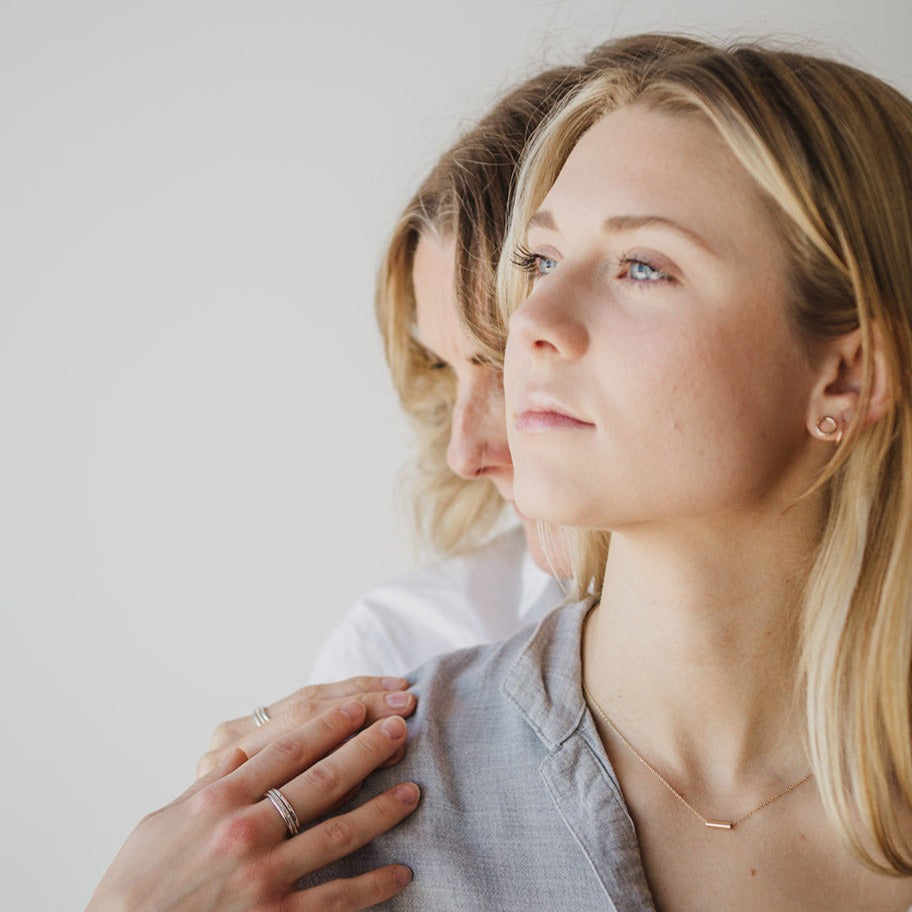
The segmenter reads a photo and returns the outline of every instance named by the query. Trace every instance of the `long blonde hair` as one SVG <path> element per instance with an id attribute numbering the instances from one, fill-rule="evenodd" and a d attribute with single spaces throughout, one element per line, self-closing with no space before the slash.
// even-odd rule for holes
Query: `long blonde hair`
<path id="1" fill-rule="evenodd" d="M 456 240 L 456 291 L 460 320 L 478 354 L 496 370 L 502 365 L 506 331 L 495 296 L 495 273 L 507 226 L 510 202 L 524 149 L 548 113 L 594 72 L 605 65 L 640 67 L 645 61 L 697 46 L 691 39 L 648 35 L 609 41 L 591 50 L 582 65 L 550 68 L 509 92 L 489 113 L 440 157 L 396 222 L 379 271 L 375 308 L 394 385 L 416 433 L 417 451 L 412 480 L 415 525 L 421 538 L 442 554 L 460 553 L 482 544 L 500 517 L 504 503 L 488 479 L 466 480 L 455 475 L 447 466 L 446 455 L 456 391 L 449 371 L 435 370 L 435 360 L 414 338 L 415 306 L 412 271 L 418 240 L 425 233 Z"/>
<path id="2" fill-rule="evenodd" d="M 903 827 L 912 806 L 912 349 L 912 102 L 875 77 L 834 61 L 747 44 L 724 49 L 705 45 L 637 70 L 606 68 L 592 79 L 551 118 L 534 141 L 521 174 L 498 277 L 501 301 L 508 312 L 528 295 L 528 278 L 510 265 L 511 252 L 524 240 L 525 227 L 580 137 L 604 114 L 634 103 L 677 115 L 700 116 L 712 124 L 759 186 L 781 228 L 790 257 L 793 317 L 808 339 L 832 338 L 860 328 L 863 356 L 860 402 L 844 439 L 815 487 L 825 488 L 828 504 L 827 522 L 808 582 L 803 616 L 802 673 L 810 760 L 828 817 L 860 860 L 876 870 L 912 875 L 912 847 Z M 579 532 L 576 565 L 578 590 L 600 593 L 610 535 Z M 883 356 L 892 405 L 880 420 L 865 428 L 865 417 L 872 392 L 875 348 Z"/>

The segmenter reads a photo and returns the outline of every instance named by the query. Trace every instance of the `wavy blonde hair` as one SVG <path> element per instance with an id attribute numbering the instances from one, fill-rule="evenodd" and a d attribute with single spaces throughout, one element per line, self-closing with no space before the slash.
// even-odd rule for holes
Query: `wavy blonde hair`
<path id="1" fill-rule="evenodd" d="M 412 275 L 416 247 L 423 233 L 456 240 L 455 290 L 461 322 L 478 349 L 478 356 L 498 370 L 502 362 L 505 335 L 494 295 L 494 276 L 506 226 L 511 194 L 521 156 L 528 140 L 555 102 L 578 84 L 578 70 L 570 66 L 550 69 L 510 92 L 474 127 L 441 156 L 397 221 L 380 267 L 375 304 L 387 360 L 400 402 L 410 419 L 418 441 L 412 481 L 414 523 L 420 539 L 441 554 L 460 553 L 479 546 L 492 531 L 505 505 L 493 484 L 485 478 L 466 480 L 452 473 L 446 460 L 455 398 L 455 383 L 450 371 L 436 369 L 436 358 L 416 340 L 416 306 Z"/>
<path id="2" fill-rule="evenodd" d="M 640 67 L 645 60 L 697 45 L 689 39 L 664 36 L 639 36 L 603 43 L 588 54 L 582 65 L 550 68 L 512 90 L 476 125 L 443 154 L 398 219 L 382 261 L 378 279 L 375 308 L 393 381 L 403 408 L 409 416 L 418 441 L 412 481 L 414 522 L 419 538 L 443 555 L 464 552 L 480 545 L 495 526 L 505 505 L 488 479 L 467 480 L 456 476 L 447 466 L 446 456 L 456 391 L 450 372 L 435 369 L 436 360 L 415 338 L 416 305 L 412 277 L 415 250 L 422 234 L 456 239 L 455 288 L 461 322 L 481 359 L 496 369 L 501 368 L 507 332 L 495 296 L 496 268 L 507 226 L 509 206 L 521 159 L 529 140 L 552 109 L 575 90 L 585 78 L 606 65 Z"/>
<path id="3" fill-rule="evenodd" d="M 912 351 L 912 103 L 878 78 L 834 61 L 749 44 L 720 49 L 706 45 L 637 70 L 609 68 L 593 78 L 551 118 L 534 141 L 521 175 L 499 274 L 500 298 L 508 312 L 529 294 L 528 278 L 510 265 L 510 253 L 524 240 L 525 228 L 579 138 L 606 113 L 632 103 L 679 116 L 699 116 L 713 125 L 759 186 L 781 228 L 790 258 L 793 318 L 809 340 L 832 338 L 860 328 L 864 363 L 859 406 L 843 440 L 815 487 L 827 491 L 828 519 L 808 581 L 802 622 L 801 687 L 806 707 L 809 757 L 828 817 L 854 853 L 866 866 L 889 873 L 912 874 L 912 848 L 904 828 L 912 805 Z M 608 532 L 578 532 L 576 554 L 577 589 L 600 595 L 609 541 Z M 864 427 L 872 391 L 875 349 L 883 356 L 892 405 L 877 423 Z"/>

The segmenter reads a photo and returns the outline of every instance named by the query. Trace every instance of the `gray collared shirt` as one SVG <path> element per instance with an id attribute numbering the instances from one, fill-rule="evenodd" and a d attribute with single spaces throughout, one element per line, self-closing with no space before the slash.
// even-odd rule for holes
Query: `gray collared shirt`
<path id="1" fill-rule="evenodd" d="M 421 806 L 402 824 L 345 860 L 302 882 L 302 886 L 359 873 L 389 862 L 403 862 L 414 870 L 414 882 L 382 908 L 401 910 L 445 910 L 455 912 L 530 912 L 565 908 L 580 912 L 656 912 L 643 871 L 634 827 L 581 691 L 581 626 L 589 606 L 588 602 L 556 609 L 533 632 L 528 628 L 505 642 L 452 653 L 435 659 L 410 676 L 419 699 L 407 755 L 400 765 L 372 776 L 360 800 L 402 780 L 416 781 L 422 789 Z"/>

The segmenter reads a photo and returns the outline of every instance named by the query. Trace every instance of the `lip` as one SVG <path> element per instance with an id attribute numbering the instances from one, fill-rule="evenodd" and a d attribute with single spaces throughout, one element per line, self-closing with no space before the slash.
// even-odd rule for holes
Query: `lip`
<path id="1" fill-rule="evenodd" d="M 578 416 L 569 408 L 552 395 L 540 392 L 526 394 L 520 397 L 517 408 L 514 413 L 514 426 L 519 432 L 540 433 L 558 430 L 591 429 L 596 425 Z"/>

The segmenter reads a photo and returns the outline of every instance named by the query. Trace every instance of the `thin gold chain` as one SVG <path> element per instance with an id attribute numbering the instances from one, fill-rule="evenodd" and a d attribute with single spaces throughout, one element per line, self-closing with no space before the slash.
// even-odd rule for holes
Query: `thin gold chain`
<path id="1" fill-rule="evenodd" d="M 642 765 L 686 808 L 708 828 L 723 830 L 731 830 L 748 818 L 800 787 L 811 778 L 813 771 L 809 771 L 798 780 L 770 797 L 732 821 L 724 821 L 707 818 L 691 805 L 681 793 L 655 768 L 650 764 L 617 727 L 584 684 L 583 691 L 588 701 L 597 711 L 611 730 Z"/>

